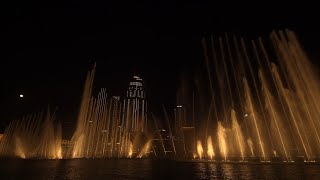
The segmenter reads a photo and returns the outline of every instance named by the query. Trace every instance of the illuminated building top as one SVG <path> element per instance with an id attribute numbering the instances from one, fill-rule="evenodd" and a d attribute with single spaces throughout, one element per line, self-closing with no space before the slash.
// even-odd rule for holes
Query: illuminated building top
<path id="1" fill-rule="evenodd" d="M 127 98 L 140 98 L 144 99 L 145 97 L 144 89 L 143 87 L 143 83 L 142 79 L 138 76 L 134 75 L 132 80 L 130 81 L 129 85 L 129 89 L 127 91 L 127 95 L 126 93 Z"/>
<path id="2" fill-rule="evenodd" d="M 135 74 L 130 82 L 126 93 L 126 97 L 124 100 L 124 120 L 126 125 L 131 131 L 135 132 L 139 131 L 142 132 L 146 131 L 147 125 L 147 107 L 146 96 L 143 84 L 143 79 L 136 75 Z"/>

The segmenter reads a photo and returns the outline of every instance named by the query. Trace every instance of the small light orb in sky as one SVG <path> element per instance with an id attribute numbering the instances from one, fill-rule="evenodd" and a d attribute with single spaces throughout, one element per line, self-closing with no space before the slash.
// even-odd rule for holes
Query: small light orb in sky
<path id="1" fill-rule="evenodd" d="M 25 96 L 22 94 L 20 94 L 19 97 L 22 98 Z"/>

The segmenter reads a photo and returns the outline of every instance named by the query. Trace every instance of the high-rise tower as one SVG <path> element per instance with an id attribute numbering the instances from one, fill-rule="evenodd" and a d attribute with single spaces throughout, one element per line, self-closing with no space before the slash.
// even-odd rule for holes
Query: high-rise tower
<path id="1" fill-rule="evenodd" d="M 133 132 L 145 132 L 147 128 L 147 106 L 145 90 L 143 85 L 143 81 L 139 76 L 135 75 L 134 75 L 132 80 L 130 82 L 129 87 L 126 93 L 126 97 L 124 98 L 123 109 L 123 123 L 127 128 L 129 130 Z"/>

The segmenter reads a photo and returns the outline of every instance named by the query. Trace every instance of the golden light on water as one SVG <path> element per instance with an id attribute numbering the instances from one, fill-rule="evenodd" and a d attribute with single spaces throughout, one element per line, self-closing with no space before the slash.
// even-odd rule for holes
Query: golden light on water
<path id="1" fill-rule="evenodd" d="M 213 158 L 215 155 L 214 151 L 213 144 L 211 136 L 208 136 L 207 143 L 207 154 L 210 159 L 214 159 Z"/>
<path id="2" fill-rule="evenodd" d="M 197 152 L 200 159 L 202 159 L 203 153 L 203 148 L 200 140 L 198 140 L 197 143 Z"/>

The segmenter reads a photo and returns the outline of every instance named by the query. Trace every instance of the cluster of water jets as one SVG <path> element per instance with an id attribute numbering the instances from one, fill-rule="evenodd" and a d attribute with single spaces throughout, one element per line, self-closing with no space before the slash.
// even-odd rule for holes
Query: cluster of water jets
<path id="1" fill-rule="evenodd" d="M 306 161 L 313 161 L 319 158 L 320 152 L 320 139 L 319 135 L 320 125 L 320 86 L 319 75 L 313 66 L 300 45 L 296 36 L 292 31 L 287 31 L 272 32 L 270 36 L 272 46 L 267 47 L 261 38 L 251 41 L 249 47 L 243 39 L 231 38 L 227 36 L 216 39 L 203 40 L 211 96 L 210 103 L 210 114 L 206 124 L 210 124 L 212 120 L 218 120 L 218 124 L 206 128 L 205 139 L 197 141 L 195 157 L 200 158 L 204 157 L 214 159 L 215 152 L 225 160 L 237 157 L 244 161 L 250 157 L 258 157 L 266 162 L 275 157 L 279 157 L 285 161 L 292 162 L 297 158 L 301 158 Z"/>
<path id="2" fill-rule="evenodd" d="M 97 98 L 91 97 L 92 86 L 95 72 L 95 66 L 92 71 L 88 73 L 84 89 L 76 130 L 71 140 L 73 147 L 70 149 L 72 158 L 93 157 L 108 157 L 119 156 L 117 157 L 129 156 L 132 154 L 130 138 L 129 132 L 125 129 L 121 128 L 120 124 L 119 103 L 117 99 L 108 98 L 105 89 L 102 89 Z"/>
<path id="3" fill-rule="evenodd" d="M 101 89 L 96 98 L 91 95 L 95 72 L 95 66 L 88 74 L 86 79 L 75 132 L 71 139 L 66 146 L 62 146 L 61 124 L 55 122 L 55 113 L 51 114 L 49 110 L 46 115 L 40 113 L 24 117 L 20 120 L 16 120 L 9 124 L 0 140 L 0 157 L 12 157 L 27 158 L 50 159 L 73 158 L 130 158 L 134 157 L 141 158 L 145 156 L 149 153 L 151 145 L 151 141 L 143 142 L 139 142 L 138 134 L 128 130 L 129 124 L 129 120 L 124 118 L 123 111 L 130 108 L 125 108 L 121 102 L 119 97 L 108 97 L 105 89 Z"/>
<path id="4" fill-rule="evenodd" d="M 299 43 L 293 31 L 277 32 L 272 32 L 270 36 L 272 46 L 267 47 L 261 38 L 251 42 L 249 47 L 243 39 L 229 38 L 226 34 L 225 38 L 203 40 L 211 98 L 209 104 L 209 116 L 206 120 L 205 133 L 204 138 L 199 138 L 195 143 L 195 149 L 194 158 L 203 158 L 214 159 L 218 157 L 227 160 L 236 157 L 243 161 L 250 157 L 257 157 L 267 161 L 274 157 L 279 157 L 289 162 L 294 161 L 298 156 L 307 161 L 313 161 L 320 156 L 320 138 L 319 134 L 320 126 L 320 85 L 317 73 Z M 0 141 L 0 156 L 13 156 L 23 158 L 43 158 L 47 159 L 64 158 L 127 158 L 136 157 L 141 158 L 147 155 L 153 146 L 151 139 L 143 143 L 136 140 L 138 135 L 128 129 L 127 119 L 120 117 L 126 109 L 117 97 L 108 97 L 105 89 L 100 90 L 98 97 L 92 97 L 92 89 L 95 71 L 95 67 L 88 74 L 86 80 L 77 123 L 76 130 L 64 154 L 61 145 L 61 124 L 54 121 L 55 115 L 48 111 L 45 115 L 41 113 L 28 116 L 20 120 L 14 121 L 7 127 Z M 175 154 L 176 152 L 175 145 L 172 139 Z M 197 131 L 204 129 L 196 127 Z"/>
<path id="5" fill-rule="evenodd" d="M 129 120 L 123 116 L 125 110 L 129 111 L 129 108 L 123 106 L 119 97 L 108 97 L 105 89 L 101 89 L 97 97 L 92 97 L 92 88 L 95 72 L 95 66 L 88 74 L 86 80 L 77 123 L 76 130 L 71 140 L 72 145 L 67 151 L 66 158 L 130 158 L 134 157 L 141 158 L 145 156 L 147 152 L 149 152 L 151 142 L 149 141 L 140 149 L 138 148 L 142 142 L 138 142 L 138 134 L 129 130 Z"/>
<path id="6" fill-rule="evenodd" d="M 54 119 L 55 115 L 50 113 L 49 109 L 46 114 L 42 113 L 33 114 L 25 117 L 20 120 L 16 120 L 9 124 L 4 133 L 0 141 L 0 157 L 9 157 L 30 158 L 53 159 L 62 159 L 62 150 L 61 143 L 62 139 L 61 128 L 61 123 L 54 123 Z"/>

